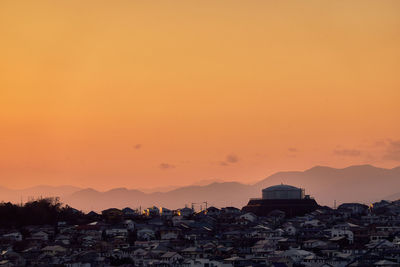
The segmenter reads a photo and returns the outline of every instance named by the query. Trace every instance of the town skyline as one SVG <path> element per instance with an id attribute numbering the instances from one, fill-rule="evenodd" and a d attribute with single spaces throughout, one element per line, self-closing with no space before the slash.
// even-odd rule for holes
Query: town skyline
<path id="1" fill-rule="evenodd" d="M 148 190 L 142 190 L 138 188 L 115 187 L 107 190 L 97 190 L 91 187 L 85 188 L 67 185 L 61 186 L 38 186 L 17 190 L 0 187 L 0 201 L 16 203 L 24 203 L 38 199 L 49 197 L 57 197 L 63 204 L 75 207 L 86 212 L 93 210 L 98 211 L 109 208 L 123 208 L 127 206 L 134 208 L 154 206 L 174 209 L 185 206 L 189 206 L 193 203 L 203 205 L 206 201 L 209 205 L 217 207 L 232 206 L 239 208 L 243 207 L 249 199 L 260 197 L 260 192 L 267 187 L 275 185 L 284 184 L 302 188 L 321 205 L 332 207 L 345 203 L 357 202 L 368 205 L 380 200 L 394 201 L 400 198 L 400 179 L 400 167 L 390 169 L 378 168 L 371 165 L 355 165 L 344 168 L 335 168 L 318 166 L 302 171 L 288 171 L 278 172 L 254 183 L 248 184 L 237 182 L 217 180 L 209 180 L 194 184 Z"/>
<path id="2" fill-rule="evenodd" d="M 205 0 L 201 1 L 69 0 L 1 0 L 0 8 L 0 267 L 30 266 L 101 267 L 112 266 L 155 267 L 399 267 L 400 261 L 400 0 L 348 0 L 344 1 L 298 0 Z"/>

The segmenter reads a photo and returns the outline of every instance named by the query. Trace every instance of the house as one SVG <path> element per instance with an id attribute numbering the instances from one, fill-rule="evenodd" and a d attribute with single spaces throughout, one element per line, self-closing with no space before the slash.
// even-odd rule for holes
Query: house
<path id="1" fill-rule="evenodd" d="M 307 256 L 303 259 L 302 264 L 306 266 L 313 267 L 318 267 L 324 265 L 326 260 L 322 257 L 314 255 L 309 255 L 311 256 Z"/>
<path id="2" fill-rule="evenodd" d="M 340 205 L 339 205 L 337 209 L 338 211 L 344 213 L 342 212 L 350 211 L 350 213 L 351 215 L 355 215 L 366 214 L 369 208 L 368 206 L 363 204 L 357 203 L 344 203 Z"/>
<path id="3" fill-rule="evenodd" d="M 147 224 L 153 226 L 159 227 L 164 225 L 165 220 L 163 218 L 159 217 L 151 217 L 151 219 L 147 221 Z"/>
<path id="4" fill-rule="evenodd" d="M 108 237 L 113 237 L 120 236 L 127 237 L 128 235 L 128 230 L 124 228 L 110 228 L 105 230 L 105 235 Z"/>
<path id="5" fill-rule="evenodd" d="M 294 263 L 294 262 L 292 259 L 284 257 L 280 255 L 270 255 L 268 258 L 268 262 L 269 262 L 271 266 L 276 267 L 292 267 Z"/>
<path id="6" fill-rule="evenodd" d="M 296 234 L 297 233 L 297 229 L 296 228 L 293 224 L 289 223 L 289 224 L 284 225 L 283 229 L 286 235 L 292 236 Z"/>
<path id="7" fill-rule="evenodd" d="M 148 208 L 143 211 L 144 215 L 148 216 L 149 217 L 155 217 L 160 215 L 160 209 L 158 207 L 154 206 Z"/>
<path id="8" fill-rule="evenodd" d="M 203 267 L 207 266 L 211 267 L 233 267 L 232 263 L 227 263 L 220 261 L 202 258 L 203 259 L 187 259 L 183 262 L 182 266 L 185 267 Z"/>
<path id="9" fill-rule="evenodd" d="M 210 216 L 217 216 L 219 215 L 221 211 L 217 208 L 212 206 L 212 207 L 207 208 L 206 210 L 206 214 Z"/>
<path id="10" fill-rule="evenodd" d="M 347 238 L 350 244 L 354 243 L 354 234 L 352 230 L 355 229 L 359 228 L 359 226 L 354 224 L 348 223 L 344 223 L 333 226 L 333 228 L 329 230 L 331 233 L 331 237 L 338 237 L 343 236 Z"/>
<path id="11" fill-rule="evenodd" d="M 177 239 L 180 234 L 181 234 L 181 230 L 177 228 L 173 227 L 167 227 L 169 228 L 164 228 L 159 230 L 160 234 L 161 241 L 162 240 L 172 240 Z"/>
<path id="12" fill-rule="evenodd" d="M 183 260 L 183 257 L 179 254 L 176 252 L 167 252 L 161 256 L 161 261 L 164 263 L 171 264 L 179 262 Z"/>
<path id="13" fill-rule="evenodd" d="M 244 214 L 238 217 L 241 219 L 244 219 L 245 220 L 253 223 L 254 222 L 257 220 L 257 216 L 253 213 L 251 212 L 249 212 Z"/>
<path id="14" fill-rule="evenodd" d="M 311 239 L 313 240 L 308 240 L 303 242 L 303 247 L 306 249 L 313 249 L 318 247 L 322 247 L 327 245 L 327 242 L 321 241 L 323 240 Z"/>
<path id="15" fill-rule="evenodd" d="M 110 208 L 112 209 L 107 209 L 102 211 L 101 213 L 104 217 L 112 219 L 122 216 L 123 214 L 121 210 L 114 208 Z"/>
<path id="16" fill-rule="evenodd" d="M 22 234 L 19 232 L 11 232 L 13 233 L 4 234 L 2 235 L 2 239 L 5 239 L 11 241 L 22 241 Z"/>
<path id="17" fill-rule="evenodd" d="M 63 245 L 69 245 L 70 243 L 70 236 L 62 234 L 60 234 L 56 236 L 55 241 L 57 243 L 59 243 Z"/>
<path id="18" fill-rule="evenodd" d="M 160 213 L 162 217 L 164 217 L 169 218 L 173 216 L 173 214 L 174 214 L 172 210 L 162 207 L 161 209 L 160 207 Z"/>
<path id="19" fill-rule="evenodd" d="M 269 255 L 272 252 L 276 250 L 276 246 L 273 241 L 269 240 L 258 240 L 251 248 L 251 253 L 258 257 L 261 257 Z"/>
<path id="20" fill-rule="evenodd" d="M 128 207 L 127 207 L 123 209 L 122 208 L 122 212 L 124 216 L 133 216 L 137 214 L 136 211 Z"/>
<path id="21" fill-rule="evenodd" d="M 241 214 L 241 210 L 237 208 L 233 207 L 226 207 L 221 209 L 221 213 L 234 215 L 238 215 Z"/>
<path id="22" fill-rule="evenodd" d="M 284 251 L 281 255 L 287 258 L 289 258 L 293 260 L 294 262 L 299 263 L 305 259 L 306 257 L 315 255 L 314 253 L 304 250 L 291 248 L 291 249 Z"/>
<path id="23" fill-rule="evenodd" d="M 20 254 L 10 250 L 6 250 L 1 252 L 1 260 L 3 261 L 3 265 L 6 266 L 25 266 L 26 262 L 26 261 Z"/>
<path id="24" fill-rule="evenodd" d="M 155 231 L 149 228 L 144 228 L 137 230 L 137 238 L 140 240 L 150 240 L 155 239 Z"/>
<path id="25" fill-rule="evenodd" d="M 375 261 L 374 266 L 385 267 L 393 267 L 398 266 L 398 263 L 396 262 L 391 261 L 387 260 L 381 260 L 376 262 Z"/>
<path id="26" fill-rule="evenodd" d="M 47 255 L 53 256 L 60 255 L 64 255 L 66 253 L 67 249 L 63 247 L 58 245 L 53 245 L 55 246 L 47 246 L 43 248 L 42 247 L 42 252 Z"/>
<path id="27" fill-rule="evenodd" d="M 135 229 L 135 223 L 131 220 L 129 219 L 122 222 L 123 227 L 131 231 Z"/>
<path id="28" fill-rule="evenodd" d="M 224 263 L 226 263 L 230 264 L 234 266 L 247 266 L 242 263 L 246 261 L 247 260 L 243 258 L 238 256 L 234 256 L 232 257 L 231 257 L 224 259 Z"/>
<path id="29" fill-rule="evenodd" d="M 101 266 L 105 266 L 105 258 L 95 251 L 89 250 L 90 251 L 86 251 L 80 252 L 71 256 L 70 258 L 65 264 L 66 267 L 82 267 Z"/>
<path id="30" fill-rule="evenodd" d="M 314 220 L 304 221 L 305 222 L 301 225 L 304 227 L 319 227 L 323 224 L 318 220 L 316 219 L 312 219 Z"/>
<path id="31" fill-rule="evenodd" d="M 178 215 L 183 217 L 187 217 L 191 216 L 194 212 L 194 210 L 190 208 L 186 207 L 178 210 Z"/>
<path id="32" fill-rule="evenodd" d="M 31 235 L 30 239 L 35 240 L 47 241 L 49 238 L 49 236 L 46 232 L 40 231 L 32 234 Z"/>
<path id="33" fill-rule="evenodd" d="M 201 248 L 193 246 L 194 247 L 189 247 L 182 250 L 181 252 L 183 257 L 193 259 L 204 258 L 203 250 Z"/>
<path id="34" fill-rule="evenodd" d="M 371 233 L 370 236 L 370 240 L 371 242 L 375 242 L 388 239 L 389 237 L 389 232 L 383 231 L 377 231 L 379 232 Z"/>
<path id="35" fill-rule="evenodd" d="M 103 217 L 108 221 L 120 220 L 122 218 L 123 212 L 120 210 L 115 208 L 112 208 L 104 210 L 102 212 Z"/>

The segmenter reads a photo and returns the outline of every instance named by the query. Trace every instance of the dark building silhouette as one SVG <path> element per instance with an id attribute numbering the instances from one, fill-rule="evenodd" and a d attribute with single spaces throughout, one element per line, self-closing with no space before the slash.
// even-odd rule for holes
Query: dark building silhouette
<path id="1" fill-rule="evenodd" d="M 305 195 L 304 189 L 298 188 L 293 186 L 281 184 L 269 187 L 262 190 L 262 198 L 250 199 L 248 203 L 242 210 L 246 212 L 251 212 L 259 216 L 267 216 L 271 212 L 275 210 L 279 210 L 285 212 L 287 217 L 300 216 L 312 211 L 316 210 L 319 206 L 315 200 L 308 195 Z"/>

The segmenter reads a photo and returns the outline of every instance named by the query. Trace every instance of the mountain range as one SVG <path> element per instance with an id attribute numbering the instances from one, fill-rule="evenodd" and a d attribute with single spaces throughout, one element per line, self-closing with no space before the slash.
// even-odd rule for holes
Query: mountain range
<path id="1" fill-rule="evenodd" d="M 210 180 L 209 185 L 203 182 L 160 192 L 149 191 L 145 192 L 139 190 L 123 188 L 116 188 L 103 192 L 88 188 L 84 189 L 71 186 L 38 186 L 22 190 L 12 190 L 0 186 L 0 199 L 4 201 L 19 202 L 28 198 L 39 197 L 59 196 L 62 202 L 80 210 L 87 211 L 93 210 L 98 211 L 112 207 L 121 208 L 125 207 L 140 208 L 145 208 L 155 205 L 173 209 L 192 205 L 196 207 L 205 206 L 205 201 L 210 206 L 222 207 L 227 206 L 244 207 L 250 198 L 261 197 L 261 190 L 266 187 L 282 183 L 304 188 L 307 194 L 312 195 L 320 205 L 333 206 L 335 199 L 337 203 L 355 202 L 368 204 L 382 199 L 393 200 L 400 198 L 400 167 L 389 169 L 380 168 L 369 165 L 357 165 L 341 169 L 322 166 L 317 166 L 304 171 L 278 172 L 254 184 L 244 184 L 236 182 L 225 182 L 218 180 Z"/>

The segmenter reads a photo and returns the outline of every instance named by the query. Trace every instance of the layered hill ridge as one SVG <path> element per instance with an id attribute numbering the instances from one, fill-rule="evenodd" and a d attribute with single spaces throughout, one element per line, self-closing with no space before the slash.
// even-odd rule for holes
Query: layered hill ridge
<path id="1" fill-rule="evenodd" d="M 400 197 L 400 167 L 389 169 L 380 168 L 369 165 L 357 165 L 339 169 L 323 166 L 316 166 L 304 171 L 296 171 L 278 172 L 254 184 L 244 184 L 236 182 L 222 182 L 212 179 L 210 184 L 201 184 L 186 186 L 163 192 L 157 192 L 145 193 L 137 189 L 117 188 L 102 192 L 91 188 L 84 189 L 68 186 L 56 187 L 40 186 L 22 190 L 12 190 L 0 187 L 1 200 L 6 201 L 19 202 L 22 195 L 31 194 L 27 196 L 59 196 L 64 203 L 85 211 L 93 210 L 97 211 L 111 207 L 122 208 L 128 206 L 134 208 L 146 208 L 150 206 L 161 206 L 173 209 L 193 204 L 197 207 L 207 204 L 219 207 L 228 206 L 235 206 L 240 208 L 248 203 L 249 198 L 260 197 L 262 188 L 283 183 L 305 188 L 307 194 L 315 198 L 320 205 L 333 206 L 335 199 L 338 204 L 348 202 L 369 203 L 383 199 L 392 200 Z"/>

